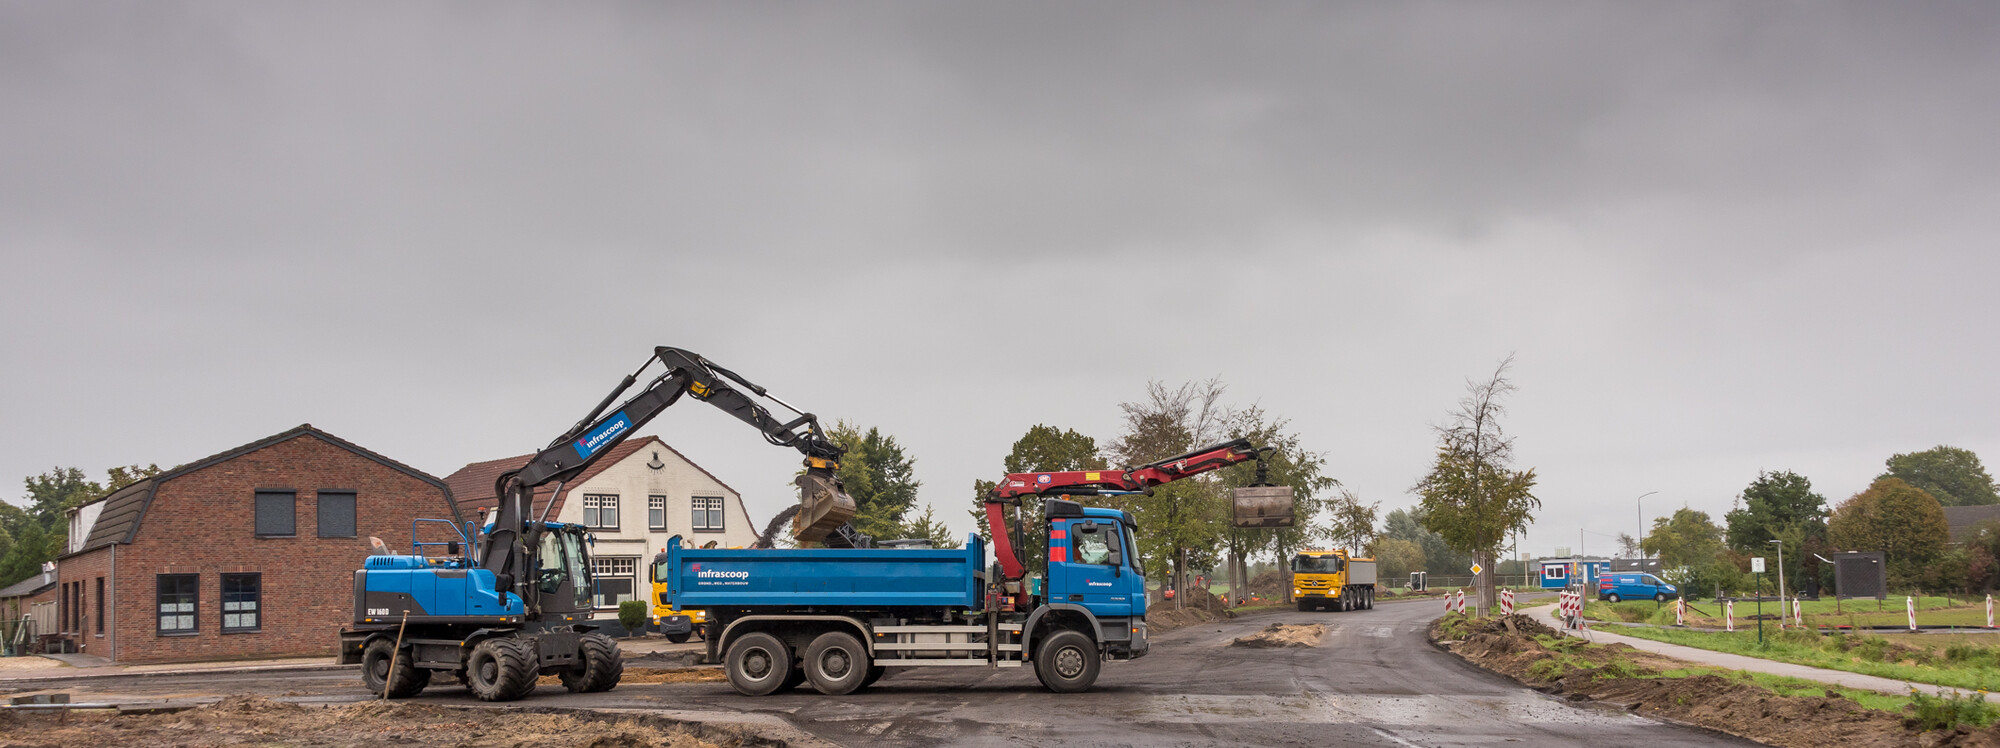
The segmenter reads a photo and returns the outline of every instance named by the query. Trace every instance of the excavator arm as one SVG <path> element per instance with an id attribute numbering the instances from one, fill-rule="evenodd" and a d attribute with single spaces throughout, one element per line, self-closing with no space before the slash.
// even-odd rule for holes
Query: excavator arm
<path id="1" fill-rule="evenodd" d="M 797 449 L 805 458 L 806 472 L 798 478 L 803 504 L 794 531 L 801 541 L 867 542 L 844 526 L 857 509 L 835 475 L 844 450 L 829 439 L 813 413 L 801 411 L 739 375 L 687 350 L 663 346 L 611 391 L 586 416 L 515 471 L 503 474 L 496 481 L 497 515 L 481 556 L 482 567 L 495 571 L 504 580 L 525 580 L 545 517 L 531 517 L 533 491 L 552 482 L 560 486 L 583 472 L 610 450 L 685 395 L 709 403 L 757 429 L 770 444 Z M 641 390 L 612 410 L 612 405 L 657 361 L 665 368 Z M 797 415 L 782 421 L 751 396 L 771 401 Z"/>
<path id="2" fill-rule="evenodd" d="M 1041 495 L 1118 495 L 1150 492 L 1156 486 L 1252 460 L 1265 460 L 1272 447 L 1255 448 L 1248 439 L 1235 439 L 1125 470 L 1067 471 L 1009 474 L 998 483 L 988 496 L 984 505 L 996 555 L 1006 582 L 1018 582 L 1025 574 L 1025 568 L 1014 548 L 1008 529 L 1006 508 L 1019 506 L 1023 497 Z"/>

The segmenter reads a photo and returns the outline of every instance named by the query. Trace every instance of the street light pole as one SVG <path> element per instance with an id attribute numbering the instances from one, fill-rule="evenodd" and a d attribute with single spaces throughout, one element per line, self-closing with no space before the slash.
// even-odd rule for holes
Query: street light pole
<path id="1" fill-rule="evenodd" d="M 1653 495 L 1658 493 L 1658 491 L 1650 491 L 1639 496 L 1636 501 L 1638 507 L 1639 527 L 1639 533 L 1636 539 L 1641 545 L 1638 555 L 1640 559 L 1644 559 L 1643 540 L 1646 535 L 1645 528 L 1643 510 L 1643 499 L 1648 496 Z"/>
<path id="2" fill-rule="evenodd" d="M 1782 621 L 1785 611 L 1784 605 L 1786 588 L 1785 586 L 1783 556 L 1783 541 L 1780 539 L 1773 539 L 1768 542 L 1778 545 L 1778 561 L 1779 567 L 1778 571 L 1779 581 L 1778 585 L 1779 599 L 1779 609 L 1781 620 Z"/>

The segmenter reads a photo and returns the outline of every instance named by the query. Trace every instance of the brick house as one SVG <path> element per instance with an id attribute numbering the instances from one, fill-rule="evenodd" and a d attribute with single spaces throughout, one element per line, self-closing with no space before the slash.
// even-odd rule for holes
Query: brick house
<path id="1" fill-rule="evenodd" d="M 712 542 L 721 547 L 742 547 L 754 541 L 760 528 L 753 528 L 738 492 L 655 436 L 634 437 L 618 445 L 556 493 L 553 484 L 535 492 L 534 512 L 537 517 L 554 501 L 549 520 L 588 526 L 597 540 L 592 549 L 593 572 L 597 579 L 595 623 L 615 628 L 618 603 L 625 600 L 647 600 L 650 583 L 646 568 L 653 556 L 673 534 L 698 547 Z M 479 518 L 479 510 L 495 507 L 495 483 L 500 474 L 523 467 L 532 454 L 469 464 L 445 478 L 467 519 Z"/>
<path id="2" fill-rule="evenodd" d="M 57 577 L 53 564 L 45 564 L 44 570 L 5 588 L 0 588 L 0 652 L 15 653 L 38 650 L 41 636 L 56 630 Z"/>
<path id="3" fill-rule="evenodd" d="M 71 544 L 58 561 L 58 592 L 65 605 L 59 626 L 81 651 L 129 663 L 332 655 L 338 629 L 351 620 L 351 576 L 368 554 L 367 537 L 379 537 L 393 549 L 409 549 L 414 519 L 450 517 L 449 493 L 443 481 L 317 429 L 308 424 L 164 472 L 71 511 Z M 424 539 L 442 541 L 449 530 L 432 524 Z"/>

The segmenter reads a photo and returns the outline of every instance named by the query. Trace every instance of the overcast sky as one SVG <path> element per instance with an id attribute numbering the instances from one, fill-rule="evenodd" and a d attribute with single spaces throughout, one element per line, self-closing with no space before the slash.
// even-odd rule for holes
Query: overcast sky
<path id="1" fill-rule="evenodd" d="M 1464 384 L 1513 352 L 1519 394 L 1509 402 L 1520 464 L 1537 469 L 1543 509 L 1523 549 L 1597 551 L 1648 517 L 1685 505 L 1719 515 L 1760 469 L 1795 469 L 1836 503 L 1866 486 L 1890 454 L 1952 443 L 2000 461 L 1996 273 L 2000 267 L 2000 5 L 1989 3 L 1035 3 L 351 4 L 64 3 L 0 1 L 0 260 L 0 497 L 19 501 L 18 479 L 53 467 L 185 462 L 307 422 L 442 477 L 467 462 L 529 452 L 558 435 L 659 344 L 693 349 L 823 416 L 883 427 L 909 449 L 927 500 L 964 532 L 974 479 L 996 477 L 1010 444 L 1037 422 L 1115 438 L 1121 401 L 1140 398 L 1147 382 L 1223 377 L 1233 399 L 1285 417 L 1363 499 L 1403 507 Z M 796 454 L 689 400 L 648 427 L 743 492 L 758 522 L 788 503 Z"/>

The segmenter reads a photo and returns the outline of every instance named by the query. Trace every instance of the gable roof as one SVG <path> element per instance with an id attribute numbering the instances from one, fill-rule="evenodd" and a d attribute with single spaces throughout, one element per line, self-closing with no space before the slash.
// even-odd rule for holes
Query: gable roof
<path id="1" fill-rule="evenodd" d="M 312 437 L 416 478 L 450 492 L 447 484 L 434 476 L 366 449 L 307 424 L 185 464 L 117 490 L 98 500 L 105 503 L 85 542 L 76 552 L 62 555 L 71 556 L 116 543 L 128 544 L 133 541 L 159 485 L 174 478 L 296 438 Z"/>
<path id="2" fill-rule="evenodd" d="M 38 571 L 35 575 L 9 586 L 0 589 L 0 598 L 7 598 L 29 596 L 42 592 L 54 587 L 57 582 L 57 572 L 52 571 Z"/>
<path id="3" fill-rule="evenodd" d="M 546 511 L 551 519 L 559 515 L 572 488 L 582 485 L 611 467 L 650 445 L 664 448 L 740 499 L 740 493 L 656 436 L 648 435 L 620 443 L 575 478 L 566 483 L 561 495 L 555 495 L 555 485 L 538 487 L 534 493 L 532 511 L 539 518 L 553 496 L 554 507 Z M 527 454 L 469 464 L 445 478 L 452 495 L 462 508 L 491 508 L 497 504 L 496 482 L 502 474 L 525 466 L 535 455 Z"/>
<path id="4" fill-rule="evenodd" d="M 1970 540 L 1978 525 L 1991 520 L 2000 520 L 2000 505 L 1976 505 L 1972 506 L 1948 506 L 1942 507 L 1949 529 L 1949 541 L 1953 543 L 1962 543 Z"/>

